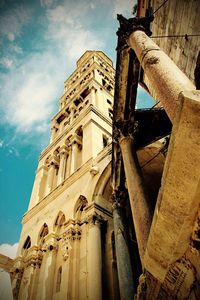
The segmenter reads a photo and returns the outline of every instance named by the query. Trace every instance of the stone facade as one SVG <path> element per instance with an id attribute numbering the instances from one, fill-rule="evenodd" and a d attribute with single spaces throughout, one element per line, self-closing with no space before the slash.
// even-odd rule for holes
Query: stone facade
<path id="1" fill-rule="evenodd" d="M 77 61 L 77 68 L 64 84 L 64 93 L 60 100 L 59 112 L 52 119 L 52 130 L 50 143 L 40 156 L 31 198 L 28 210 L 23 219 L 23 226 L 16 258 L 11 271 L 14 299 L 86 299 L 95 300 L 104 298 L 109 299 L 116 299 L 116 294 L 118 289 L 116 277 L 116 268 L 114 264 L 113 243 L 112 238 L 113 232 L 112 211 L 110 177 L 112 110 L 114 87 L 114 77 L 115 73 L 110 60 L 102 51 L 88 51 Z"/>

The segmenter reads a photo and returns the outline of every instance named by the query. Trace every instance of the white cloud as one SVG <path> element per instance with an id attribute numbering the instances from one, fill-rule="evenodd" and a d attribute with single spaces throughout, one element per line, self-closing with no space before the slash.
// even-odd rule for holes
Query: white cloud
<path id="1" fill-rule="evenodd" d="M 40 0 L 40 3 L 42 7 L 48 7 L 52 5 L 53 4 L 53 0 Z"/>
<path id="2" fill-rule="evenodd" d="M 1 15 L 0 22 L 0 35 L 2 36 L 6 36 L 9 41 L 13 41 L 16 37 L 16 36 L 20 36 L 22 28 L 28 23 L 31 17 L 31 10 L 28 8 L 23 7 L 25 6 L 19 5 L 21 6 L 17 6 L 12 9 L 8 10 L 8 11 Z"/>
<path id="3" fill-rule="evenodd" d="M 2 148 L 4 143 L 4 140 L 0 139 L 0 148 Z"/>
<path id="4" fill-rule="evenodd" d="M 100 49 L 103 44 L 94 32 L 87 29 L 84 25 L 84 18 L 91 9 L 91 3 L 87 1 L 76 5 L 66 2 L 62 5 L 59 5 L 54 8 L 48 8 L 46 11 L 47 29 L 44 36 L 43 50 L 39 52 L 34 52 L 27 56 L 22 57 L 14 67 L 10 71 L 8 75 L 1 76 L 1 80 L 0 91 L 2 95 L 0 102 L 0 111 L 3 117 L 3 122 L 6 122 L 15 127 L 18 134 L 33 135 L 38 135 L 43 142 L 45 136 L 50 130 L 50 119 L 58 108 L 59 96 L 61 96 L 63 91 L 63 82 L 67 79 L 66 70 L 68 70 L 68 75 L 70 75 L 69 71 L 73 71 L 76 60 L 88 49 Z M 21 48 L 14 44 L 15 52 L 22 52 Z M 7 61 L 7 67 L 13 65 Z"/>
<path id="5" fill-rule="evenodd" d="M 7 57 L 2 57 L 0 60 L 0 65 L 2 65 L 7 68 L 9 69 L 10 68 L 13 66 L 13 60 Z"/>
<path id="6" fill-rule="evenodd" d="M 0 247 L 0 254 L 2 254 L 11 258 L 14 259 L 16 256 L 18 245 L 18 243 L 16 243 L 12 245 L 8 244 L 1 244 Z"/>
<path id="7" fill-rule="evenodd" d="M 15 35 L 12 33 L 8 33 L 7 36 L 8 40 L 12 42 L 13 41 L 15 40 Z"/>
<path id="8" fill-rule="evenodd" d="M 126 17 L 130 17 L 133 9 L 133 6 L 138 2 L 135 0 L 136 1 L 128 0 L 116 0 L 112 3 L 114 4 L 113 11 L 113 16 L 115 19 L 117 14 L 122 14 Z"/>
<path id="9" fill-rule="evenodd" d="M 57 47 L 59 47 L 61 51 L 65 50 L 68 55 L 68 59 L 75 60 L 87 50 L 92 49 L 99 49 L 103 47 L 103 43 L 101 39 L 92 31 L 84 27 L 84 21 L 89 11 L 94 9 L 94 5 L 89 1 L 85 1 L 84 3 L 80 2 L 78 6 L 67 3 L 60 5 L 53 9 L 49 9 L 47 12 L 47 16 L 49 23 L 48 34 L 48 38 L 53 41 L 57 41 Z"/>

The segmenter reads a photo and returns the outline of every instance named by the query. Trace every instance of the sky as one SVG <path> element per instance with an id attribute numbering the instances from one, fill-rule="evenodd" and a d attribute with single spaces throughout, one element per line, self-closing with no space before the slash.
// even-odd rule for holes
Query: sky
<path id="1" fill-rule="evenodd" d="M 17 245 L 20 235 L 22 218 L 27 209 L 37 166 L 39 154 L 49 144 L 50 130 L 50 120 L 58 110 L 59 97 L 63 95 L 64 82 L 76 67 L 76 60 L 87 50 L 101 50 L 113 60 L 115 67 L 118 22 L 115 14 L 120 13 L 127 17 L 132 17 L 131 12 L 136 1 L 124 0 L 21 0 L 0 0 L 0 229 L 0 252 L 12 256 L 11 252 L 16 250 Z M 152 104 L 143 90 L 139 88 L 138 97 L 138 106 L 148 106 Z"/>

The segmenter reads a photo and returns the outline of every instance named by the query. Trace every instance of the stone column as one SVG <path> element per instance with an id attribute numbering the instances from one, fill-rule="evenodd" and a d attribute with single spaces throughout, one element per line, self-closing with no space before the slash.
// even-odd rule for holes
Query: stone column
<path id="1" fill-rule="evenodd" d="M 70 123 L 72 123 L 74 119 L 74 115 L 75 107 L 73 103 L 70 108 L 71 109 L 70 118 Z"/>
<path id="2" fill-rule="evenodd" d="M 71 161 L 72 149 L 71 145 L 67 147 L 68 151 L 67 149 L 68 153 L 66 165 L 66 171 L 65 178 L 68 178 L 70 176 L 71 166 Z"/>
<path id="3" fill-rule="evenodd" d="M 148 200 L 147 194 L 145 190 L 144 183 L 140 167 L 137 158 L 136 152 L 134 151 L 133 140 L 130 136 L 125 136 L 127 137 L 122 137 L 119 141 L 120 146 L 125 170 L 125 174 L 127 183 L 130 202 L 133 218 L 134 225 L 137 239 L 140 257 L 142 262 L 146 247 L 152 221 L 152 212 L 149 199 Z"/>
<path id="4" fill-rule="evenodd" d="M 188 90 L 195 90 L 195 86 L 167 55 L 141 30 L 135 30 L 130 36 L 128 42 L 129 46 L 134 50 L 142 66 L 150 84 L 148 87 L 151 93 L 155 99 L 161 102 L 169 117 L 173 121 L 178 107 L 180 103 L 179 99 L 178 99 L 180 92 Z"/>
<path id="5" fill-rule="evenodd" d="M 89 222 L 88 227 L 89 225 L 88 236 L 88 247 L 87 264 L 88 276 L 87 285 L 88 299 L 91 300 L 101 300 L 102 298 L 102 263 L 101 242 L 101 226 L 100 219 L 97 215 L 92 215 L 88 220 Z"/>
<path id="6" fill-rule="evenodd" d="M 71 140 L 72 153 L 71 154 L 71 167 L 70 174 L 74 173 L 77 169 L 78 165 L 77 162 L 78 164 L 78 153 L 79 149 L 78 148 L 82 143 L 81 139 L 77 136 L 79 135 L 74 134 L 74 135 Z"/>
<path id="7" fill-rule="evenodd" d="M 120 293 L 120 299 L 123 300 L 130 300 L 134 299 L 134 286 L 133 275 L 131 266 L 131 262 L 128 245 L 126 237 L 126 231 L 124 223 L 124 215 L 123 209 L 120 205 L 115 202 L 113 206 L 113 218 L 114 228 L 115 242 L 116 248 L 117 266 L 119 283 Z"/>
<path id="8" fill-rule="evenodd" d="M 58 185 L 64 181 L 65 179 L 65 175 L 66 165 L 67 157 L 68 151 L 67 153 L 67 148 L 66 146 L 62 146 L 59 151 L 60 159 L 59 169 L 58 174 L 58 179 L 57 183 Z"/>
<path id="9" fill-rule="evenodd" d="M 29 206 L 29 210 L 30 209 L 34 206 L 41 200 L 42 200 L 45 195 L 46 182 L 47 176 L 47 170 L 48 170 L 47 166 L 43 165 L 40 167 L 39 167 L 36 173 L 36 175 L 33 188 L 32 191 L 31 198 Z"/>
<path id="10" fill-rule="evenodd" d="M 91 98 L 91 104 L 94 106 L 96 106 L 96 90 L 93 86 L 90 88 Z"/>
<path id="11" fill-rule="evenodd" d="M 56 166 L 57 168 L 58 163 L 57 159 L 54 157 L 52 157 L 50 162 L 48 172 L 47 179 L 46 192 L 45 194 L 47 195 L 53 190 L 54 186 L 54 179 L 56 171 Z"/>
<path id="12" fill-rule="evenodd" d="M 50 235 L 46 237 L 46 241 L 44 246 L 42 248 L 43 253 L 43 257 L 42 264 L 40 269 L 39 280 L 37 290 L 37 294 L 36 299 L 42 300 L 45 299 L 51 299 L 53 292 L 54 283 L 55 269 L 56 258 L 57 250 L 57 242 L 55 238 L 55 236 L 50 234 Z"/>
<path id="13" fill-rule="evenodd" d="M 63 260 L 62 261 L 63 273 L 62 275 L 61 286 L 60 290 L 62 294 L 61 297 L 61 299 L 68 299 L 69 289 L 70 284 L 69 283 L 71 279 L 71 272 L 70 265 L 70 261 L 72 258 L 72 243 L 71 236 L 67 231 L 63 236 L 61 241 L 59 243 L 59 251 L 61 251 Z"/>
<path id="14" fill-rule="evenodd" d="M 50 143 L 53 141 L 56 135 L 56 133 L 58 129 L 54 124 L 51 128 L 51 134 Z"/>
<path id="15" fill-rule="evenodd" d="M 19 299 L 18 297 L 19 295 L 21 282 L 22 280 L 24 270 L 24 266 L 23 261 L 21 256 L 16 258 L 12 270 L 11 268 L 12 278 L 12 283 L 13 299 L 15 300 Z"/>

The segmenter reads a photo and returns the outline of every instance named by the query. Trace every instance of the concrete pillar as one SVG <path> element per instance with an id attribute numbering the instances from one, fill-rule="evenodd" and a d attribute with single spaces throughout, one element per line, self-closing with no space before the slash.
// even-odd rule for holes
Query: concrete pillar
<path id="1" fill-rule="evenodd" d="M 144 186 L 141 170 L 138 162 L 136 153 L 134 151 L 132 137 L 128 136 L 121 138 L 119 142 L 123 159 L 128 190 L 133 218 L 134 225 L 138 244 L 139 252 L 141 260 L 142 261 L 146 248 L 148 238 L 152 220 L 152 212 L 148 198 Z"/>
<path id="2" fill-rule="evenodd" d="M 180 104 L 179 97 L 180 92 L 187 90 L 195 90 L 195 86 L 165 53 L 141 30 L 135 30 L 130 36 L 128 42 L 129 46 L 134 50 L 142 66 L 150 84 L 148 87 L 151 93 L 156 100 L 160 101 L 167 113 L 172 122 L 173 122 L 177 109 Z"/>
<path id="3" fill-rule="evenodd" d="M 67 157 L 68 151 L 67 153 L 67 148 L 66 146 L 62 146 L 59 151 L 60 159 L 59 169 L 58 174 L 58 179 L 57 183 L 58 185 L 64 181 L 65 179 L 65 175 L 66 171 L 65 173 L 66 167 Z"/>
<path id="4" fill-rule="evenodd" d="M 88 251 L 87 260 L 88 278 L 87 283 L 88 299 L 91 300 L 101 300 L 102 298 L 102 263 L 101 242 L 101 233 L 100 222 L 98 219 L 94 219 L 92 215 L 89 221 L 88 240 Z"/>
<path id="5" fill-rule="evenodd" d="M 120 299 L 123 300 L 130 300 L 134 299 L 134 285 L 130 256 L 128 246 L 126 238 L 126 232 L 124 224 L 123 208 L 118 205 L 114 202 L 113 209 L 113 220 L 114 226 L 115 242 L 116 248 L 117 266 L 119 283 L 120 293 Z"/>

